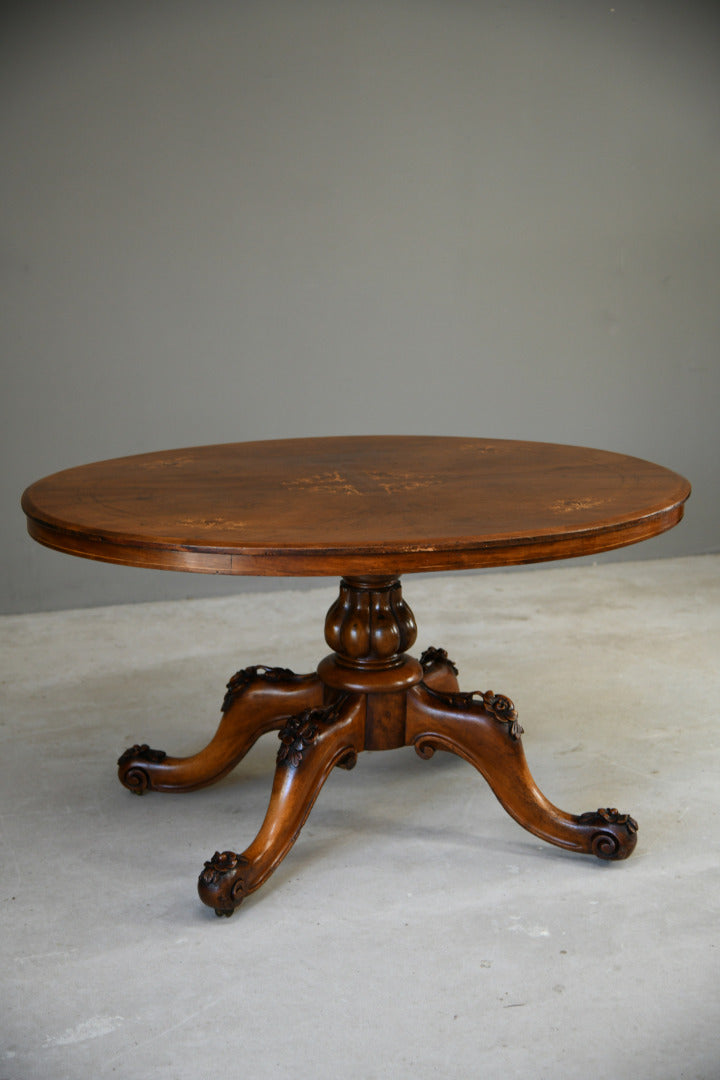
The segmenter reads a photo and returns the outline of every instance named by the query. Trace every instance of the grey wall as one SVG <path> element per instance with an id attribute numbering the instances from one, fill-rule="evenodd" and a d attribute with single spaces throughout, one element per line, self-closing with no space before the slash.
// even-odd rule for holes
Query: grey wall
<path id="1" fill-rule="evenodd" d="M 718 550 L 718 341 L 720 265 L 720 46 L 718 5 L 631 0 L 334 0 L 96 3 L 15 4 L 5 9 L 0 63 L 3 159 L 2 194 L 2 609 L 19 611 L 270 586 L 270 582 L 146 572 L 76 560 L 41 548 L 28 539 L 17 501 L 24 486 L 41 475 L 89 460 L 186 444 L 319 433 L 464 433 L 592 444 L 656 460 L 690 476 L 695 490 L 683 525 L 625 554 L 634 558 Z"/>

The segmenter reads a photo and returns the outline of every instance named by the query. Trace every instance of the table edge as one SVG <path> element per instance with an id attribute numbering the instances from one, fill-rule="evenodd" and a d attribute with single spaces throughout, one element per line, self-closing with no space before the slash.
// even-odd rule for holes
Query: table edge
<path id="1" fill-rule="evenodd" d="M 686 494 L 675 503 L 631 521 L 592 526 L 570 534 L 556 533 L 532 539 L 526 537 L 466 541 L 460 540 L 385 550 L 381 544 L 348 552 L 328 545 L 316 548 L 283 546 L 280 550 L 266 547 L 227 548 L 146 541 L 110 540 L 51 525 L 36 518 L 25 508 L 28 535 L 44 546 L 64 553 L 115 564 L 174 571 L 229 575 L 274 576 L 332 576 L 362 573 L 414 573 L 486 568 L 524 564 L 590 555 L 634 544 L 667 531 L 682 520 L 690 488 L 688 483 Z"/>

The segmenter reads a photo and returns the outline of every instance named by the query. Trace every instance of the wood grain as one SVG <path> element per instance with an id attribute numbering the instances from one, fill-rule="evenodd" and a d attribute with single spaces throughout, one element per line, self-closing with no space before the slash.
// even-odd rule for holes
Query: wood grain
<path id="1" fill-rule="evenodd" d="M 390 436 L 350 436 L 262 441 L 189 448 L 113 459 L 59 472 L 31 485 L 21 498 L 31 536 L 51 548 L 94 559 L 137 566 L 206 573 L 272 575 L 393 574 L 517 564 L 589 554 L 640 541 L 669 529 L 681 519 L 691 485 L 677 473 L 643 460 L 600 450 L 556 444 L 460 437 Z"/>

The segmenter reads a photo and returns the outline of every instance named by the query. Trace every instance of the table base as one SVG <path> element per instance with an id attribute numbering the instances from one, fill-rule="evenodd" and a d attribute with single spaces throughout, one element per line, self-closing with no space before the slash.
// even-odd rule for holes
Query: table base
<path id="1" fill-rule="evenodd" d="M 343 578 L 338 598 L 326 616 L 325 637 L 334 652 L 321 662 L 316 673 L 299 675 L 286 668 L 255 666 L 238 671 L 228 683 L 219 727 L 208 745 L 194 756 L 176 759 L 146 745 L 134 745 L 118 759 L 120 781 L 131 791 L 189 792 L 214 783 L 235 767 L 261 735 L 277 730 L 280 744 L 268 810 L 256 838 L 244 852 L 216 852 L 199 875 L 198 888 L 201 899 L 220 916 L 228 916 L 269 877 L 292 847 L 333 767 L 353 768 L 360 752 L 412 746 L 423 759 L 440 750 L 455 752 L 480 771 L 507 812 L 526 830 L 556 846 L 608 860 L 627 859 L 636 845 L 637 824 L 630 815 L 608 808 L 573 816 L 557 808 L 540 792 L 527 767 L 516 710 L 510 698 L 488 691 L 460 692 L 456 668 L 443 649 L 430 648 L 416 661 L 406 651 L 416 641 L 415 621 L 396 577 Z"/>

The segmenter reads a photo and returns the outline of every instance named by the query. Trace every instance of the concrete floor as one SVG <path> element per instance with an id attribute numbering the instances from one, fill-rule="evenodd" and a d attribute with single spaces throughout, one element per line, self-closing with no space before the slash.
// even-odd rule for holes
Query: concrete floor
<path id="1" fill-rule="evenodd" d="M 592 566 L 562 565 L 525 572 L 404 579 L 404 591 L 420 626 L 416 652 L 431 644 L 446 647 L 460 668 L 461 686 L 507 693 L 519 708 L 528 760 L 539 785 L 554 802 L 573 813 L 608 806 L 630 811 L 640 820 L 639 847 L 627 863 L 605 864 L 542 844 L 510 820 L 476 771 L 449 754 L 422 761 L 410 750 L 362 756 L 354 772 L 334 771 L 294 849 L 267 884 L 229 920 L 218 920 L 195 896 L 196 876 L 213 851 L 248 846 L 264 814 L 278 740 L 268 735 L 222 783 L 193 795 L 133 797 L 114 780 L 118 753 L 137 740 L 179 755 L 197 750 L 215 729 L 226 680 L 238 667 L 265 662 L 310 671 L 325 651 L 321 627 L 336 584 L 307 591 L 9 617 L 0 620 L 3 672 L 0 906 L 3 915 L 0 1080 L 269 1077 L 413 1080 L 486 1077 L 561 1080 L 716 1080 L 720 1075 L 720 674 L 720 556 Z"/>

